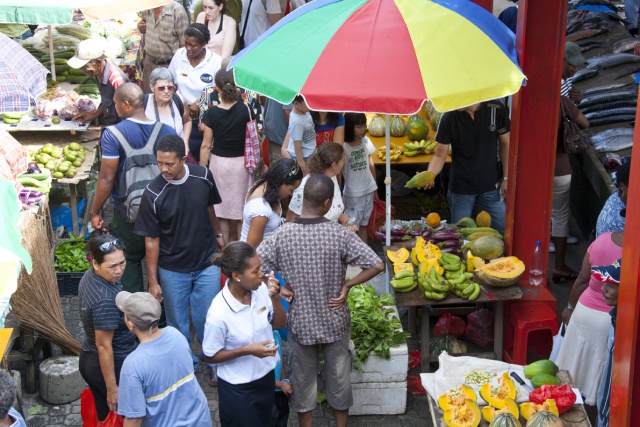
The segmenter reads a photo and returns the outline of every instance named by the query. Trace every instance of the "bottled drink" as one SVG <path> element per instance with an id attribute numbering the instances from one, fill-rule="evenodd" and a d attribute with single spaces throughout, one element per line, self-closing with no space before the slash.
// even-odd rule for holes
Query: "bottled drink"
<path id="1" fill-rule="evenodd" d="M 544 279 L 543 255 L 540 245 L 540 241 L 536 241 L 536 247 L 533 252 L 531 257 L 531 261 L 529 267 L 529 276 L 530 284 L 534 286 L 538 286 L 542 284 Z"/>

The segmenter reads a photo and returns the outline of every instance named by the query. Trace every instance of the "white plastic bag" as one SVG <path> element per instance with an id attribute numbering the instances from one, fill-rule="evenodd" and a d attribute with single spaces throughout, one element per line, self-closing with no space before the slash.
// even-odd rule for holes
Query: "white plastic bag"
<path id="1" fill-rule="evenodd" d="M 563 341 L 566 328 L 566 323 L 562 322 L 559 328 L 558 334 L 553 337 L 553 345 L 551 353 L 549 360 L 554 362 L 559 354 Z"/>

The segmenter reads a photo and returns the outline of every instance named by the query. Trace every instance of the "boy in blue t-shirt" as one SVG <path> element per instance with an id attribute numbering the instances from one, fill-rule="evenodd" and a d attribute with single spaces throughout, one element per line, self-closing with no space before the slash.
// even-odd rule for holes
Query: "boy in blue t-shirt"
<path id="1" fill-rule="evenodd" d="M 270 427 L 286 427 L 287 425 L 289 414 L 289 406 L 288 399 L 292 392 L 290 381 L 286 374 L 286 362 L 285 364 L 282 348 L 282 342 L 280 334 L 277 330 L 273 330 L 274 340 L 274 344 L 278 346 L 279 359 L 274 370 L 275 378 L 275 398 Z"/>
<path id="2" fill-rule="evenodd" d="M 285 138 L 281 153 L 283 157 L 296 159 L 302 169 L 304 174 L 308 174 L 307 159 L 315 152 L 316 146 L 316 139 L 315 126 L 308 107 L 302 95 L 298 95 L 294 98 L 293 105 L 293 109 L 289 117 L 288 134 L 289 138 Z"/>

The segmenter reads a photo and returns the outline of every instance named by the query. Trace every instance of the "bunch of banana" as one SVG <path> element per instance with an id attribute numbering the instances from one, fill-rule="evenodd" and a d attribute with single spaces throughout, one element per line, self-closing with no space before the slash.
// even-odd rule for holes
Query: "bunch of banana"
<path id="1" fill-rule="evenodd" d="M 419 285 L 424 292 L 426 298 L 435 301 L 440 301 L 445 299 L 449 290 L 449 286 L 445 278 L 437 273 L 435 267 L 432 266 L 429 271 L 429 275 L 418 272 L 417 275 L 417 280 Z"/>
<path id="2" fill-rule="evenodd" d="M 466 263 L 457 256 L 452 254 L 445 253 L 439 261 L 445 271 L 445 276 L 448 284 L 451 291 L 459 297 L 473 301 L 479 296 L 480 288 L 478 284 L 471 281 L 473 273 L 466 272 Z"/>
<path id="3" fill-rule="evenodd" d="M 414 142 L 407 142 L 403 144 L 406 150 L 404 154 L 409 157 L 415 156 L 421 154 L 430 154 L 434 153 L 437 145 L 437 142 L 433 140 L 428 142 L 424 140 Z"/>
<path id="4" fill-rule="evenodd" d="M 415 289 L 418 285 L 413 270 L 402 270 L 395 275 L 390 281 L 391 286 L 392 286 L 395 292 L 409 292 Z"/>
<path id="5" fill-rule="evenodd" d="M 2 112 L 1 117 L 4 122 L 8 124 L 17 124 L 21 119 L 24 114 L 25 113 L 3 113 Z"/>
<path id="6" fill-rule="evenodd" d="M 390 148 L 390 152 L 389 150 L 390 158 L 389 156 L 390 161 L 397 161 L 403 153 L 402 149 L 398 147 L 391 143 Z M 377 156 L 380 160 L 385 161 L 386 161 L 386 148 L 387 147 L 383 146 L 378 150 Z"/>

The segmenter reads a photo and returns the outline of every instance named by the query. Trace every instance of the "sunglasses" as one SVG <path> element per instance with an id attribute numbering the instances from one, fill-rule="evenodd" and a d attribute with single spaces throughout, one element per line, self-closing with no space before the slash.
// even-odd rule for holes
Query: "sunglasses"
<path id="1" fill-rule="evenodd" d="M 295 162 L 290 172 L 289 171 L 288 177 L 291 177 L 297 175 L 300 169 L 299 163 Z"/>
<path id="2" fill-rule="evenodd" d="M 117 239 L 104 243 L 99 246 L 99 250 L 104 253 L 110 253 L 114 248 L 117 249 L 124 250 L 125 246 L 123 242 L 119 239 Z"/>
<path id="3" fill-rule="evenodd" d="M 156 88 L 158 91 L 162 92 L 169 91 L 167 92 L 172 92 L 176 90 L 176 86 L 174 85 L 169 85 L 167 86 L 160 86 Z"/>

